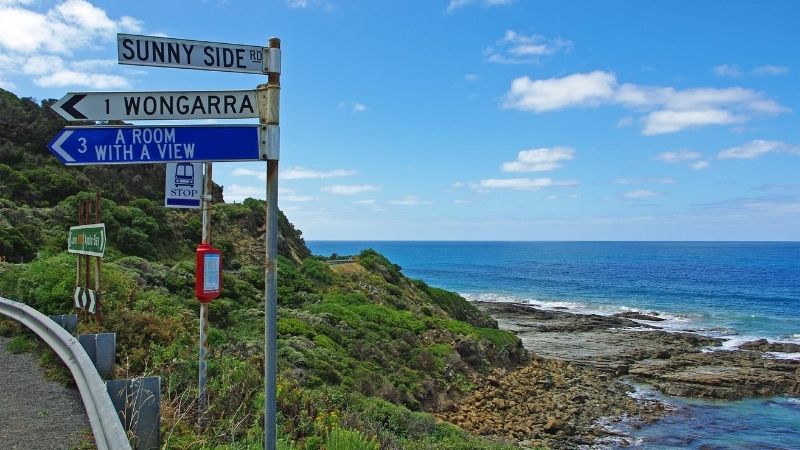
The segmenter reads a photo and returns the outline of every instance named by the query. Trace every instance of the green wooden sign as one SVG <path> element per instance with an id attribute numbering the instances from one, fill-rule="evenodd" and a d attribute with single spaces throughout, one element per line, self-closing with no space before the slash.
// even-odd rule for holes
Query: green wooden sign
<path id="1" fill-rule="evenodd" d="M 93 224 L 70 227 L 68 241 L 68 247 L 67 251 L 71 253 L 102 257 L 104 256 L 106 240 L 105 226 L 103 222 L 99 224 Z"/>

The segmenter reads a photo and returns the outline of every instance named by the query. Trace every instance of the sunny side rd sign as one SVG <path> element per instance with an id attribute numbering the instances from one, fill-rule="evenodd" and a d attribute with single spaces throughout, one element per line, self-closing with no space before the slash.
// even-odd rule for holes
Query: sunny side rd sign
<path id="1" fill-rule="evenodd" d="M 94 165 L 224 161 L 256 161 L 277 157 L 279 146 L 278 126 L 243 125 L 221 126 L 113 126 L 67 127 L 61 130 L 48 145 L 49 150 L 66 165 Z"/>
<path id="2" fill-rule="evenodd" d="M 257 96 L 255 90 L 239 90 L 237 91 L 189 91 L 167 92 L 95 92 L 69 93 L 51 106 L 57 113 L 68 120 L 88 120 L 97 121 L 120 120 L 166 120 L 258 118 Z"/>
<path id="3" fill-rule="evenodd" d="M 220 71 L 265 74 L 271 71 L 270 66 L 280 66 L 279 61 L 269 57 L 270 51 L 264 47 L 169 38 L 123 34 L 118 34 L 118 63 L 122 64 Z"/>

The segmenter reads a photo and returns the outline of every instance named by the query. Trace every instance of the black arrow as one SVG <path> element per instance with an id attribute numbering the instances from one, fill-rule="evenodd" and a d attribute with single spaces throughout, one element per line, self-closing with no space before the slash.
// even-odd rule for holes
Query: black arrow
<path id="1" fill-rule="evenodd" d="M 75 105 L 87 96 L 84 94 L 74 94 L 71 99 L 64 103 L 61 108 L 75 119 L 87 119 L 87 117 L 76 109 L 75 110 Z"/>

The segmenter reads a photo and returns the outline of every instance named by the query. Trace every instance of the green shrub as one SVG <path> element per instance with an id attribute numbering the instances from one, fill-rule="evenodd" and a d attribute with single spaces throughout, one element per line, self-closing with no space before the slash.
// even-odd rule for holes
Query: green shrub
<path id="1" fill-rule="evenodd" d="M 329 433 L 325 441 L 325 450 L 378 450 L 380 447 L 379 443 L 373 438 L 368 438 L 362 433 L 356 430 L 351 430 L 337 427 L 332 429 Z"/>

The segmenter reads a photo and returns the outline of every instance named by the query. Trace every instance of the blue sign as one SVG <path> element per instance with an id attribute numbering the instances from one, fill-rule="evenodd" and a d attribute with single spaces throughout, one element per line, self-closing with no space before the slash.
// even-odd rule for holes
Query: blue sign
<path id="1" fill-rule="evenodd" d="M 49 150 L 66 165 L 93 165 L 220 161 L 261 161 L 259 125 L 207 126 L 111 126 L 65 127 L 48 145 Z"/>

